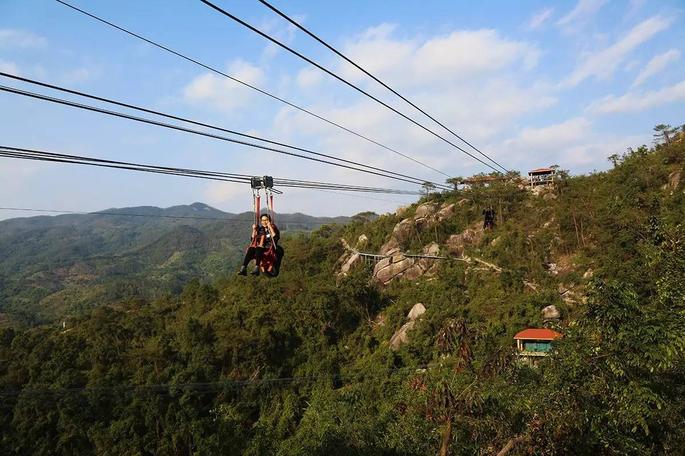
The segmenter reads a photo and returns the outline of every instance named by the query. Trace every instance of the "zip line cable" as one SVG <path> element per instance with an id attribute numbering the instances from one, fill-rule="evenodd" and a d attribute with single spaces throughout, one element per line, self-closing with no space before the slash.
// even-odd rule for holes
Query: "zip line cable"
<path id="1" fill-rule="evenodd" d="M 429 182 L 443 189 L 448 189 L 449 187 L 429 181 L 425 181 L 414 177 L 386 170 L 361 163 L 344 159 L 330 155 L 321 153 L 308 149 L 302 148 L 244 133 L 170 114 L 119 101 L 90 94 L 19 76 L 0 71 L 0 76 L 59 91 L 95 100 L 163 117 L 235 135 L 311 154 L 370 169 L 384 173 L 415 180 L 414 184 L 421 184 Z"/>
<path id="2" fill-rule="evenodd" d="M 327 123 L 368 142 L 408 159 L 424 167 L 444 175 L 441 171 L 437 170 L 429 165 L 366 136 L 305 108 L 269 92 L 256 86 L 241 80 L 224 72 L 147 38 L 140 35 L 68 3 L 62 0 L 56 0 L 57 2 L 91 18 L 149 44 L 212 72 L 258 92 L 315 118 Z"/>
<path id="3" fill-rule="evenodd" d="M 373 375 L 368 373 L 350 374 L 336 374 L 282 377 L 246 380 L 231 380 L 208 382 L 176 383 L 144 384 L 137 385 L 133 384 L 84 387 L 41 388 L 8 389 L 0 390 L 0 396 L 9 396 L 49 394 L 88 393 L 118 393 L 124 391 L 132 391 L 166 393 L 174 389 L 186 391 L 197 391 L 204 392 L 215 391 L 227 388 L 240 388 L 255 385 L 270 385 L 300 382 L 315 382 L 321 380 L 341 381 L 346 380 L 383 379 L 390 379 L 389 375 L 396 374 L 401 374 L 406 371 L 410 374 L 424 373 L 428 369 L 451 369 L 447 366 L 420 366 L 416 367 L 392 368 L 385 372 Z"/>
<path id="4" fill-rule="evenodd" d="M 120 169 L 137 171 L 150 172 L 161 174 L 167 174 L 185 177 L 190 177 L 236 183 L 248 184 L 251 182 L 225 178 L 215 177 L 207 177 L 180 172 L 166 171 L 151 171 L 150 169 L 142 167 L 120 166 L 91 163 L 83 161 L 69 159 L 49 158 L 27 154 L 22 154 L 14 152 L 6 152 L 0 151 L 0 157 L 55 162 L 77 164 Z M 407 192 L 399 190 L 395 191 L 375 188 L 342 186 L 335 184 L 317 184 L 295 183 L 282 182 L 274 180 L 274 184 L 281 187 L 323 190 L 335 190 L 351 192 L 383 193 L 401 195 L 419 195 L 419 193 L 411 192 Z"/>
<path id="5" fill-rule="evenodd" d="M 262 145 L 202 131 L 194 130 L 189 128 L 145 118 L 75 102 L 6 86 L 0 85 L 0 91 L 12 93 L 23 96 L 90 111 L 143 123 L 210 138 L 242 145 L 317 162 L 329 164 L 335 166 L 349 169 L 392 179 L 418 185 L 420 182 L 398 177 L 386 175 L 381 173 L 313 157 L 311 157 Z"/>
<path id="6" fill-rule="evenodd" d="M 204 4 L 263 37 L 268 40 L 314 66 L 362 94 L 378 103 L 448 144 L 496 172 L 501 172 L 488 163 L 470 153 L 461 147 L 396 109 L 352 83 L 316 62 L 262 31 L 244 21 L 207 0 L 199 0 Z M 433 169 L 437 172 L 449 178 L 453 177 L 443 172 Z"/>
<path id="7" fill-rule="evenodd" d="M 469 146 L 477 152 L 507 172 L 510 171 L 492 158 L 481 151 L 476 147 L 435 118 L 411 101 L 375 76 L 322 39 L 318 36 L 287 15 L 265 0 L 257 0 L 290 23 L 301 30 L 334 53 L 358 69 L 391 92 L 413 107 L 457 138 Z"/>
<path id="8" fill-rule="evenodd" d="M 0 156 L 6 157 L 79 164 L 139 171 L 144 171 L 188 177 L 193 177 L 247 184 L 251 182 L 252 175 L 246 175 L 182 168 L 164 167 L 160 166 L 108 160 L 90 157 L 68 155 L 22 148 L 18 148 L 0 145 Z M 323 189 L 335 189 L 349 191 L 360 191 L 406 195 L 420 195 L 418 192 L 395 189 L 356 186 L 343 184 L 297 180 L 282 178 L 274 178 L 274 185 L 281 187 Z"/>
<path id="9" fill-rule="evenodd" d="M 0 156 L 11 158 L 67 163 L 120 169 L 181 176 L 246 184 L 250 184 L 251 176 L 246 175 L 181 168 L 164 167 L 153 165 L 116 161 L 83 156 L 59 154 L 57 153 L 5 146 L 0 146 Z M 419 192 L 397 189 L 370 187 L 324 182 L 296 180 L 276 177 L 273 181 L 275 187 L 290 188 L 327 189 L 356 192 L 381 193 L 403 195 L 420 195 Z"/>

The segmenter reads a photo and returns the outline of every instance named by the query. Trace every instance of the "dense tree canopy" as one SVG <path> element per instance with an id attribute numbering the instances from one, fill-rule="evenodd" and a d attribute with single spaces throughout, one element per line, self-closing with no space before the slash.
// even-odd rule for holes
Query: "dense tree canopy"
<path id="1" fill-rule="evenodd" d="M 345 277 L 335 276 L 344 249 L 339 240 L 368 236 L 367 250 L 378 251 L 402 217 L 413 215 L 414 205 L 405 215 L 359 216 L 343 227 L 325 226 L 313 233 L 293 236 L 284 241 L 287 255 L 281 275 L 275 279 L 227 276 L 212 282 L 191 279 L 181 291 L 154 299 L 132 298 L 102 305 L 70 319 L 66 327 L 5 328 L 0 334 L 0 451 L 4 454 L 334 455 L 535 454 L 683 454 L 685 445 L 685 192 L 674 176 L 685 164 L 685 143 L 674 142 L 651 150 L 643 147 L 613 158 L 614 170 L 574 178 L 563 172 L 555 189 L 537 197 L 510 179 L 424 197 L 422 202 L 456 203 L 456 213 L 439 225 L 408 240 L 407 249 L 416 251 L 429 242 L 439 242 L 481 221 L 482 207 L 493 206 L 498 220 L 467 253 L 499 266 L 499 272 L 458 261 L 444 261 L 434 277 L 379 286 L 371 281 L 369 266 L 359 265 Z M 542 326 L 541 308 L 553 304 L 562 312 L 556 329 L 565 335 L 554 344 L 554 351 L 535 368 L 517 362 L 512 336 L 522 328 Z M 388 342 L 417 301 L 427 308 L 399 350 L 390 350 Z"/>

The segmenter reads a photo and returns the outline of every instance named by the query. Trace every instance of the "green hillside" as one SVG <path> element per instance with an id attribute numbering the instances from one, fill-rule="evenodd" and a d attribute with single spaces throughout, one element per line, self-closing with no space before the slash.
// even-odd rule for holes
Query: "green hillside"
<path id="1" fill-rule="evenodd" d="M 89 310 L 99 305 L 135 297 L 152 298 L 181 291 L 185 283 L 194 278 L 212 281 L 233 271 L 241 259 L 253 219 L 253 213 L 229 214 L 201 203 L 167 208 L 145 207 L 109 209 L 100 214 L 46 216 L 0 220 L 0 317 L 0 325 L 11 321 L 30 325 L 54 321 Z M 345 223 L 349 218 L 323 218 L 297 214 L 279 214 L 279 223 L 285 234 L 311 230 L 327 223 Z"/>
<path id="2" fill-rule="evenodd" d="M 483 454 L 676 455 L 685 452 L 685 191 L 685 141 L 649 150 L 645 146 L 613 158 L 613 170 L 573 178 L 560 171 L 556 187 L 531 191 L 515 177 L 452 192 L 428 195 L 416 204 L 370 221 L 361 216 L 345 226 L 329 226 L 285 238 L 286 260 L 279 278 L 236 277 L 220 267 L 210 268 L 209 253 L 222 239 L 220 231 L 185 223 L 170 227 L 164 235 L 146 237 L 141 227 L 124 232 L 90 231 L 104 249 L 75 241 L 77 227 L 50 227 L 63 241 L 58 250 L 76 256 L 103 255 L 102 259 L 81 262 L 71 281 L 107 267 L 110 278 L 123 269 L 120 286 L 135 288 L 146 261 L 154 262 L 156 286 L 166 286 L 164 268 L 176 268 L 172 290 L 194 275 L 206 279 L 188 281 L 180 292 L 145 298 L 102 300 L 95 310 L 70 320 L 65 328 L 50 325 L 0 331 L 0 448 L 3 454 L 320 455 L 465 455 Z M 518 361 L 513 336 L 523 328 L 548 326 L 564 334 L 535 368 Z M 23 238 L 17 227 L 11 245 L 43 254 L 46 263 L 61 265 L 55 255 L 43 251 L 47 227 Z M 495 229 L 482 230 L 482 210 L 491 205 L 497 213 Z M 39 273 L 17 253 L 9 264 L 22 266 L 28 279 Z M 384 253 L 380 261 L 366 262 L 357 252 Z M 553 305 L 560 316 L 546 321 L 542 311 Z M 124 259 L 114 267 L 105 255 Z M 136 253 L 119 253 L 117 243 Z M 411 252 L 440 259 L 410 257 Z"/>

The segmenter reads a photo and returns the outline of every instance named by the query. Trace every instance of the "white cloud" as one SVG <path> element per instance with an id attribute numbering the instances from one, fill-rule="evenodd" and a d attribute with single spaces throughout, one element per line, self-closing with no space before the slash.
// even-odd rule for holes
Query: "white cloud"
<path id="1" fill-rule="evenodd" d="M 292 44 L 296 36 L 297 28 L 293 25 L 278 18 L 273 18 L 261 23 L 257 28 L 270 35 L 282 42 L 288 45 Z M 271 59 L 282 49 L 274 43 L 268 42 L 262 53 L 262 57 L 266 59 Z M 289 16 L 294 19 L 297 23 L 302 24 L 305 22 L 306 16 L 302 15 L 291 15 Z"/>
<path id="2" fill-rule="evenodd" d="M 538 29 L 553 15 L 554 11 L 554 7 L 547 7 L 542 10 L 535 13 L 531 18 L 528 23 L 526 27 L 529 30 L 534 30 Z"/>
<path id="3" fill-rule="evenodd" d="M 0 48 L 38 48 L 46 45 L 47 41 L 45 38 L 30 32 L 16 29 L 0 29 Z"/>
<path id="4" fill-rule="evenodd" d="M 669 28 L 673 20 L 660 16 L 653 16 L 637 25 L 628 32 L 625 36 L 615 43 L 607 48 L 595 53 L 589 54 L 564 83 L 565 86 L 575 86 L 591 76 L 600 79 L 607 79 L 611 77 L 616 69 L 633 50 L 650 39 L 658 33 Z"/>
<path id="5" fill-rule="evenodd" d="M 584 117 L 576 117 L 559 123 L 537 128 L 526 128 L 514 137 L 503 141 L 502 145 L 509 153 L 516 165 L 522 168 L 525 164 L 534 167 L 558 164 L 563 168 L 572 168 L 585 171 L 606 167 L 607 163 L 606 157 L 614 153 L 623 152 L 629 147 L 634 147 L 645 143 L 649 138 L 644 135 L 620 136 L 612 134 L 599 134 L 594 131 L 592 123 Z"/>
<path id="6" fill-rule="evenodd" d="M 0 71 L 14 75 L 20 75 L 20 72 L 18 66 L 13 62 L 7 61 L 0 59 Z"/>
<path id="7" fill-rule="evenodd" d="M 183 90 L 183 96 L 186 102 L 197 105 L 206 106 L 222 111 L 231 111 L 248 103 L 254 93 L 249 89 L 232 80 L 212 73 L 206 73 L 192 80 Z M 229 74 L 239 80 L 258 86 L 263 84 L 265 77 L 261 68 L 241 60 L 236 60 L 229 67 Z"/>
<path id="8" fill-rule="evenodd" d="M 518 136 L 505 142 L 505 147 L 517 150 L 533 150 L 543 148 L 554 149 L 558 149 L 563 146 L 568 146 L 578 142 L 586 136 L 591 126 L 590 122 L 586 119 L 582 117 L 576 117 L 560 123 L 538 128 L 526 128 L 521 131 Z"/>
<path id="9" fill-rule="evenodd" d="M 531 75 L 540 53 L 536 47 L 525 41 L 509 39 L 492 30 L 457 30 L 426 38 L 413 36 L 396 37 L 397 28 L 389 23 L 365 30 L 347 42 L 343 52 L 446 124 L 496 160 L 506 165 L 509 158 L 496 142 L 498 137 L 506 135 L 517 121 L 524 116 L 549 108 L 557 102 L 554 86 L 536 81 Z M 316 104 L 307 105 L 307 109 L 450 174 L 466 175 L 484 170 L 484 166 L 392 112 L 367 99 L 351 95 L 349 90 L 324 77 L 320 82 L 302 87 Z M 394 171 L 442 182 L 443 178 L 432 171 L 396 154 L 342 132 L 301 112 L 283 107 L 274 120 L 270 135 L 289 143 L 310 145 L 313 149 Z M 337 62 L 331 67 L 341 72 L 347 79 L 376 85 L 353 67 Z M 334 169 L 328 172 L 315 171 L 318 180 L 349 182 L 350 171 Z M 281 171 L 285 175 L 303 178 L 306 171 L 285 164 Z M 378 186 L 378 177 L 354 177 L 354 184 Z M 307 81 L 308 74 L 300 72 L 300 83 Z M 402 111 L 418 119 L 418 115 L 403 107 Z M 444 137 L 458 143 L 456 139 L 444 133 Z"/>
<path id="10" fill-rule="evenodd" d="M 632 86 L 636 87 L 642 84 L 651 77 L 660 73 L 671 63 L 677 61 L 680 57 L 680 52 L 675 49 L 671 49 L 671 50 L 653 57 L 641 71 L 633 82 Z"/>
<path id="11" fill-rule="evenodd" d="M 581 23 L 586 21 L 596 14 L 606 2 L 608 0 L 579 0 L 574 9 L 558 20 L 557 25 L 564 27 L 568 27 L 574 23 Z"/>
<path id="12" fill-rule="evenodd" d="M 60 80 L 65 84 L 73 85 L 74 84 L 81 84 L 88 81 L 98 77 L 101 73 L 101 69 L 90 67 L 82 67 L 73 69 L 66 72 L 61 76 Z"/>
<path id="13" fill-rule="evenodd" d="M 319 84 L 322 80 L 323 73 L 319 69 L 311 67 L 306 67 L 298 72 L 296 80 L 299 87 L 303 89 L 307 89 L 315 86 Z"/>
<path id="14" fill-rule="evenodd" d="M 249 193 L 245 191 L 244 185 L 235 183 L 223 182 L 210 182 L 205 188 L 204 197 L 209 205 L 223 205 L 237 202 L 243 200 L 249 200 Z"/>
<path id="15" fill-rule="evenodd" d="M 588 112 L 603 114 L 631 112 L 638 112 L 659 106 L 685 100 L 685 80 L 679 83 L 659 90 L 640 93 L 629 92 L 619 98 L 612 95 L 606 97 L 592 104 L 588 108 Z"/>
<path id="16" fill-rule="evenodd" d="M 481 74 L 516 66 L 528 70 L 536 66 L 540 53 L 534 45 L 521 41 L 511 40 L 501 37 L 497 31 L 488 29 L 455 31 L 446 35 L 437 36 L 423 42 L 416 39 L 397 39 L 392 36 L 396 27 L 389 24 L 382 24 L 364 32 L 346 46 L 345 53 L 371 73 L 393 86 L 403 87 L 431 84 L 452 84 L 456 80 L 463 80 Z M 358 81 L 367 79 L 361 72 L 348 64 L 341 64 L 340 70 L 346 78 Z"/>

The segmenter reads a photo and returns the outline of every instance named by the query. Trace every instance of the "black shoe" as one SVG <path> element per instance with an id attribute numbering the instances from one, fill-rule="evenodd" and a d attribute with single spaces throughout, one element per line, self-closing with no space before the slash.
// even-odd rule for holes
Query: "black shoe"
<path id="1" fill-rule="evenodd" d="M 237 274 L 238 275 L 246 276 L 247 274 L 246 267 L 244 266 L 242 266 Z"/>
<path id="2" fill-rule="evenodd" d="M 255 267 L 253 271 L 249 274 L 253 275 L 258 276 L 260 275 L 260 271 L 259 267 Z"/>

